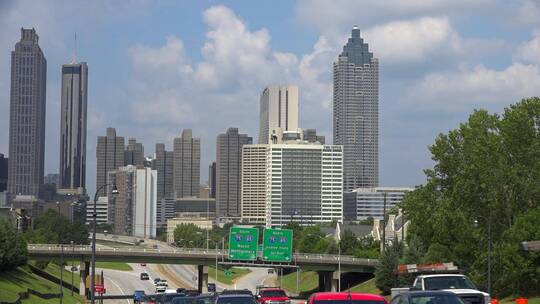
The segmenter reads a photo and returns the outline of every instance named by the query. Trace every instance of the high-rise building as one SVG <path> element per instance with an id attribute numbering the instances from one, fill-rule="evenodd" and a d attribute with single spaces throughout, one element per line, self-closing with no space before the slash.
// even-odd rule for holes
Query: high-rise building
<path id="1" fill-rule="evenodd" d="M 248 144 L 252 144 L 252 138 L 245 134 L 239 134 L 238 128 L 228 128 L 224 134 L 219 134 L 217 138 L 216 153 L 216 202 L 218 210 L 218 217 L 223 218 L 235 218 L 239 219 L 241 215 L 241 164 L 242 146 Z"/>
<path id="2" fill-rule="evenodd" d="M 135 138 L 128 138 L 128 144 L 125 149 L 124 154 L 124 165 L 132 165 L 136 166 L 140 168 L 144 167 L 145 160 L 144 151 L 144 147 L 142 143 L 137 143 Z"/>
<path id="3" fill-rule="evenodd" d="M 109 172 L 109 183 L 115 183 L 119 194 L 112 194 L 109 190 L 108 197 L 108 203 L 109 220 L 114 228 L 114 233 L 124 235 L 128 235 L 146 238 L 152 238 L 156 236 L 157 204 L 157 171 L 150 168 L 138 168 L 132 165 L 128 165 Z"/>
<path id="4" fill-rule="evenodd" d="M 124 137 L 117 137 L 115 128 L 107 128 L 106 136 L 98 136 L 97 140 L 96 153 L 97 160 L 96 165 L 96 190 L 107 183 L 108 179 L 108 172 L 115 170 L 124 165 Z M 104 188 L 99 191 L 98 196 L 106 196 L 106 189 Z"/>
<path id="5" fill-rule="evenodd" d="M 174 138 L 173 158 L 174 156 L 173 177 L 174 194 L 176 198 L 189 197 L 199 197 L 200 177 L 200 138 L 193 138 L 192 131 L 191 129 L 184 129 L 180 138 Z"/>
<path id="6" fill-rule="evenodd" d="M 280 129 L 272 131 L 272 144 L 244 145 L 242 157 L 242 222 L 264 224 L 268 226 L 282 226 L 292 221 L 298 222 L 302 225 L 310 225 L 327 222 L 337 221 L 341 222 L 343 218 L 343 154 L 341 146 L 333 145 L 323 145 L 318 142 L 312 143 L 303 139 L 303 130 L 299 129 L 295 137 L 291 131 L 286 132 Z"/>
<path id="7" fill-rule="evenodd" d="M 208 179 L 209 191 L 209 197 L 211 198 L 215 198 L 216 196 L 216 163 L 214 160 L 209 166 L 209 175 Z"/>
<path id="8" fill-rule="evenodd" d="M 43 183 L 44 169 L 45 137 L 46 102 L 46 83 L 47 63 L 44 55 L 38 43 L 39 38 L 35 30 L 21 28 L 21 40 L 15 44 L 15 49 L 11 54 L 10 122 L 9 127 L 9 151 L 8 192 L 14 195 L 29 195 L 38 196 L 40 187 Z"/>
<path id="9" fill-rule="evenodd" d="M 108 203 L 108 197 L 99 197 L 96 203 L 96 209 L 97 213 L 96 222 L 98 224 L 110 224 L 109 218 Z M 86 224 L 90 226 L 92 223 L 93 219 L 94 201 L 92 200 L 87 202 L 86 215 Z M 110 231 L 111 233 L 114 231 Z"/>
<path id="10" fill-rule="evenodd" d="M 345 194 L 347 198 L 344 203 L 344 207 L 345 211 L 344 215 L 347 220 L 362 220 L 371 217 L 375 219 L 383 219 L 385 200 L 386 202 L 386 212 L 390 211 L 395 206 L 400 203 L 406 194 L 414 190 L 414 188 L 400 187 L 376 187 L 374 188 L 361 188 L 355 189 L 351 192 Z"/>
<path id="11" fill-rule="evenodd" d="M 152 169 L 157 170 L 157 197 L 158 201 L 164 198 L 173 198 L 174 194 L 173 187 L 173 151 L 166 151 L 164 143 L 157 143 L 155 150 L 155 157 L 153 161 Z"/>
<path id="12" fill-rule="evenodd" d="M 379 182 L 378 120 L 379 114 L 378 108 L 379 98 L 378 90 L 379 86 L 379 62 L 369 50 L 368 45 L 360 36 L 360 30 L 355 26 L 352 30 L 352 35 L 348 40 L 334 65 L 333 104 L 333 132 L 334 144 L 344 146 L 344 191 L 349 191 L 362 187 L 377 187 Z"/>
<path id="13" fill-rule="evenodd" d="M 270 131 L 276 128 L 281 128 L 286 131 L 298 129 L 299 120 L 298 87 L 293 85 L 283 86 L 273 85 L 264 89 L 260 97 L 260 118 L 259 135 L 258 144 L 265 144 L 269 142 L 269 135 Z"/>
<path id="14" fill-rule="evenodd" d="M 85 188 L 86 170 L 86 149 L 87 127 L 87 98 L 88 76 L 88 68 L 86 62 L 78 63 L 66 64 L 62 66 L 61 116 L 60 121 L 60 167 L 59 169 L 60 181 L 58 188 Z"/>
<path id="15" fill-rule="evenodd" d="M 3 156 L 5 155 L 0 153 L 0 192 L 3 192 L 7 190 L 8 168 L 8 158 Z"/>

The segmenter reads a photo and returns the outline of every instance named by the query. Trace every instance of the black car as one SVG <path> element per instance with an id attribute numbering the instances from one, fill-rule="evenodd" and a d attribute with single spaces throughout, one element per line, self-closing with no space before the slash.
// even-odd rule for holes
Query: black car
<path id="1" fill-rule="evenodd" d="M 229 290 L 226 289 L 221 292 L 221 295 L 249 295 L 253 296 L 253 292 L 247 289 Z"/>
<path id="2" fill-rule="evenodd" d="M 222 294 L 217 296 L 215 303 L 218 304 L 257 304 L 256 300 L 255 299 L 252 295 L 246 294 Z"/>
<path id="3" fill-rule="evenodd" d="M 154 285 L 156 285 L 160 280 L 160 278 L 154 278 L 153 282 L 154 280 Z"/>
<path id="4" fill-rule="evenodd" d="M 149 276 L 148 274 L 143 272 L 143 273 L 140 274 L 140 279 L 143 280 L 149 280 Z"/>
<path id="5" fill-rule="evenodd" d="M 177 297 L 173 299 L 170 303 L 173 304 L 194 304 L 196 300 L 195 299 L 197 298 L 193 297 L 189 297 L 185 296 L 183 297 Z"/>
<path id="6" fill-rule="evenodd" d="M 214 293 L 209 293 L 207 294 L 203 294 L 195 298 L 195 304 L 212 304 L 215 302 L 216 296 Z"/>
<path id="7" fill-rule="evenodd" d="M 156 297 L 156 304 L 169 304 L 173 303 L 173 300 L 177 298 L 189 298 L 183 293 L 161 293 L 163 294 L 158 294 L 154 297 Z M 194 300 L 190 300 L 192 301 L 188 303 L 190 304 Z"/>
<path id="8" fill-rule="evenodd" d="M 397 295 L 391 300 L 390 304 L 466 304 L 463 300 L 455 294 L 451 292 L 445 291 L 412 291 L 408 292 L 405 292 Z"/>

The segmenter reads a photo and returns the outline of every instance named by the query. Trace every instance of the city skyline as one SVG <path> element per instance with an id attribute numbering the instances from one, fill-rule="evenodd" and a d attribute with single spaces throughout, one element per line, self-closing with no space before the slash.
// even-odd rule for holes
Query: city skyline
<path id="1" fill-rule="evenodd" d="M 183 129 L 191 127 L 201 140 L 201 165 L 204 169 L 213 160 L 215 136 L 228 127 L 236 127 L 256 137 L 258 93 L 266 86 L 274 83 L 291 83 L 299 86 L 301 126 L 316 128 L 331 144 L 331 67 L 353 25 L 357 23 L 373 51 L 381 60 L 381 151 L 381 185 L 411 186 L 424 182 L 422 170 L 431 164 L 426 146 L 433 143 L 433 138 L 464 118 L 472 109 L 482 107 L 499 112 L 506 106 L 524 96 L 538 94 L 540 79 L 539 61 L 533 50 L 537 38 L 535 18 L 515 17 L 498 27 L 505 30 L 490 30 L 499 17 L 487 17 L 488 13 L 501 12 L 519 16 L 529 2 L 524 1 L 509 5 L 488 1 L 481 6 L 465 2 L 454 4 L 444 1 L 432 7 L 409 7 L 398 12 L 385 4 L 364 4 L 377 18 L 349 14 L 357 6 L 348 4 L 329 10 L 317 2 L 308 7 L 301 1 L 293 5 L 261 4 L 269 15 L 278 16 L 277 22 L 261 16 L 252 5 L 242 8 L 232 3 L 188 5 L 184 12 L 193 16 L 179 24 L 163 17 L 163 27 L 141 32 L 138 36 L 116 29 L 121 43 L 107 45 L 113 39 L 104 32 L 111 19 L 97 20 L 97 28 L 90 30 L 82 25 L 90 16 L 119 9 L 115 5 L 89 4 L 94 10 L 84 9 L 79 21 L 70 18 L 55 22 L 58 13 L 69 16 L 70 5 L 56 13 L 42 14 L 59 8 L 53 5 L 28 7 L 26 2 L 7 2 L 2 4 L 8 14 L 1 22 L 0 45 L 3 56 L 0 60 L 2 70 L 8 67 L 10 49 L 16 41 L 19 29 L 35 27 L 40 36 L 40 44 L 48 58 L 46 168 L 44 174 L 55 173 L 58 167 L 58 126 L 60 111 L 60 66 L 73 56 L 73 32 L 78 31 L 78 57 L 93 67 L 89 79 L 89 129 L 87 155 L 94 155 L 96 136 L 104 133 L 106 127 L 115 127 L 123 137 L 135 137 L 147 147 L 146 155 L 152 154 L 156 142 L 167 142 L 166 149 L 172 151 L 172 139 Z M 133 26 L 138 29 L 152 23 L 151 15 L 170 11 L 178 20 L 184 13 L 176 4 L 150 8 L 151 14 L 143 13 L 149 7 L 133 4 L 133 17 L 126 17 L 116 22 L 125 22 L 136 16 L 141 21 Z M 1 75 L 0 81 L 3 130 L 7 129 L 9 75 Z M 87 189 L 93 193 L 95 158 L 88 157 Z M 3 131 L 0 141 L 0 153 L 8 155 L 7 132 Z M 238 52 L 225 52 L 227 44 L 218 37 L 225 37 L 239 46 Z M 243 65 L 238 54 L 248 55 L 257 64 Z M 495 94 L 481 84 L 494 80 Z M 440 29 L 441 36 L 433 36 L 423 28 Z M 346 12 L 335 18 L 323 18 L 332 11 Z M 208 89 L 209 93 L 184 88 L 201 86 Z M 202 170 L 201 182 L 207 180 L 206 170 Z M 479 19 L 471 18 L 471 12 L 485 17 Z M 106 56 L 96 48 L 110 49 Z M 181 28 L 194 28 L 192 35 Z M 476 31 L 464 30 L 472 24 Z M 480 83 L 470 83 L 471 79 L 481 79 Z M 514 75 L 524 74 L 523 81 Z M 230 79 L 232 74 L 243 80 Z M 278 22 L 288 25 L 286 31 Z M 260 62 L 267 72 L 259 70 Z M 154 123 L 160 114 L 163 120 Z M 312 20 L 322 20 L 320 26 Z M 216 106 L 222 113 L 212 111 Z M 534 5 L 528 12 L 536 12 Z M 287 14 L 273 14 L 277 10 Z M 119 73 L 108 73 L 111 68 Z"/>

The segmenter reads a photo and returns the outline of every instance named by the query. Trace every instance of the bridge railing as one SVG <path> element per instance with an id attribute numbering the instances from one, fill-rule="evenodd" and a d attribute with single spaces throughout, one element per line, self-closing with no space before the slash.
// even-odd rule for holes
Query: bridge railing
<path id="1" fill-rule="evenodd" d="M 130 247 L 124 248 L 117 248 L 97 247 L 95 252 L 142 253 L 146 253 L 150 254 L 154 253 L 163 254 L 187 254 L 209 258 L 208 257 L 228 258 L 228 249 L 217 249 L 191 248 L 178 248 L 172 249 L 164 248 L 134 248 Z M 378 261 L 374 259 L 358 258 L 353 256 L 343 255 L 340 256 L 332 254 L 297 253 L 296 253 L 293 253 L 293 261 L 323 261 L 331 263 L 340 261 L 342 263 L 360 263 L 370 265 L 376 265 Z M 79 254 L 84 253 L 91 253 L 91 245 L 77 245 L 41 244 L 28 244 L 28 250 L 44 250 L 50 252 L 60 252 L 63 250 L 65 254 L 75 251 Z"/>

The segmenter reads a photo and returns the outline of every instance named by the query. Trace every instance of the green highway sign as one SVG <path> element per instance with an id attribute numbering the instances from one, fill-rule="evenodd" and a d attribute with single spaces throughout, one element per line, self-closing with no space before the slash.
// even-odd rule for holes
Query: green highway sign
<path id="1" fill-rule="evenodd" d="M 291 262 L 292 258 L 292 251 L 293 231 L 288 229 L 265 229 L 263 235 L 263 261 L 282 262 Z"/>
<path id="2" fill-rule="evenodd" d="M 258 234 L 258 228 L 231 227 L 229 237 L 229 260 L 256 260 L 257 256 Z"/>
<path id="3" fill-rule="evenodd" d="M 225 270 L 224 273 L 224 275 L 228 277 L 232 276 L 232 271 L 228 270 Z"/>

